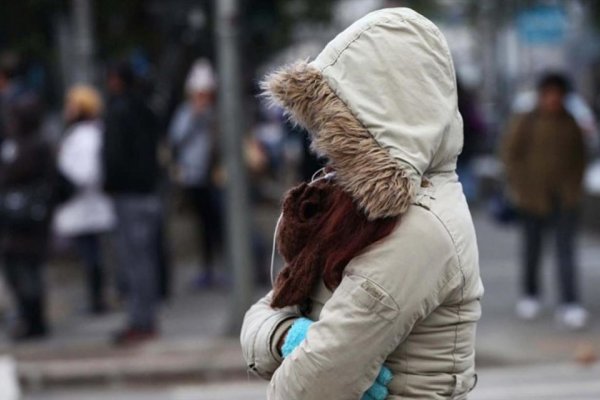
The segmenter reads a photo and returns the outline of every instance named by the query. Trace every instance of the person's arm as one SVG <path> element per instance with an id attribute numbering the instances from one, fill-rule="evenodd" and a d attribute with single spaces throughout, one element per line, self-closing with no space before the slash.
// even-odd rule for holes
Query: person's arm
<path id="1" fill-rule="evenodd" d="M 573 118 L 572 123 L 571 131 L 573 136 L 573 148 L 571 152 L 573 159 L 572 158 L 573 166 L 573 170 L 574 174 L 573 179 L 576 182 L 581 182 L 584 177 L 587 161 L 587 152 L 585 139 L 583 130 L 579 126 Z"/>
<path id="2" fill-rule="evenodd" d="M 72 137 L 68 138 L 61 148 L 58 157 L 58 166 L 60 171 L 70 180 L 76 185 L 80 187 L 88 187 L 96 185 L 100 182 L 101 173 L 100 158 L 100 149 L 101 133 L 97 127 L 89 126 L 74 128 L 79 130 L 72 133 Z"/>
<path id="3" fill-rule="evenodd" d="M 402 220 L 397 231 L 362 255 L 353 259 L 346 268 L 344 279 L 324 306 L 319 319 L 309 327 L 306 338 L 282 363 L 273 375 L 268 390 L 268 400 L 300 399 L 307 400 L 336 399 L 359 399 L 375 381 L 380 370 L 386 359 L 410 333 L 414 325 L 432 312 L 448 294 L 462 284 L 462 276 L 457 266 L 456 253 L 448 234 L 433 217 L 416 221 L 411 217 Z M 427 211 L 417 210 L 421 214 Z"/>
<path id="4" fill-rule="evenodd" d="M 531 133 L 526 131 L 532 116 L 527 114 L 513 117 L 509 123 L 507 131 L 502 139 L 500 156 L 504 165 L 506 178 L 512 195 L 516 199 L 521 191 L 520 189 L 524 183 L 522 174 L 523 162 L 528 153 L 527 136 Z"/>
<path id="5" fill-rule="evenodd" d="M 190 124 L 192 123 L 191 112 L 187 104 L 182 104 L 184 105 L 179 106 L 174 115 L 168 127 L 168 142 L 170 146 L 174 148 L 179 146 L 185 141 L 186 137 L 189 133 L 190 129 Z"/>
<path id="6" fill-rule="evenodd" d="M 295 319 L 301 316 L 296 307 L 287 307 L 283 309 L 273 309 L 270 304 L 273 292 L 269 292 L 266 296 L 261 299 L 250 308 L 245 316 L 240 337 L 243 354 L 249 369 L 264 379 L 269 379 L 281 363 L 283 359 L 279 347 L 285 338 L 285 334 Z"/>
<path id="7" fill-rule="evenodd" d="M 104 181 L 104 186 L 108 188 L 112 187 L 115 182 L 119 180 L 119 175 L 123 173 L 123 169 L 121 150 L 124 144 L 123 136 L 128 133 L 122 129 L 122 122 L 123 114 L 119 106 L 110 106 L 106 113 L 104 124 L 103 136 L 101 142 L 101 171 Z"/>

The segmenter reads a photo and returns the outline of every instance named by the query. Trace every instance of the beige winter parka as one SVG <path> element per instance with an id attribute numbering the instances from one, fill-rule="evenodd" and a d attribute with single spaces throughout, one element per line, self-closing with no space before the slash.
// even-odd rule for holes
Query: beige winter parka
<path id="1" fill-rule="evenodd" d="M 359 20 L 335 38 L 314 61 L 289 66 L 267 77 L 265 88 L 273 101 L 283 106 L 295 120 L 311 132 L 314 150 L 327 156 L 337 173 L 336 180 L 370 218 L 402 216 L 393 234 L 368 248 L 349 263 L 340 286 L 332 293 L 322 284 L 314 288 L 311 309 L 303 312 L 296 307 L 277 309 L 270 308 L 270 293 L 254 305 L 246 314 L 241 335 L 242 348 L 249 368 L 270 381 L 267 398 L 274 400 L 308 400 L 359 399 L 372 384 L 384 362 L 393 372 L 389 399 L 464 399 L 476 383 L 474 364 L 475 326 L 480 317 L 480 299 L 483 293 L 479 272 L 476 238 L 470 214 L 455 171 L 457 157 L 462 147 L 462 120 L 457 108 L 455 72 L 445 39 L 430 21 L 408 8 L 378 10 Z M 316 321 L 308 331 L 307 339 L 284 361 L 278 353 L 277 343 L 294 319 L 302 315 Z"/>

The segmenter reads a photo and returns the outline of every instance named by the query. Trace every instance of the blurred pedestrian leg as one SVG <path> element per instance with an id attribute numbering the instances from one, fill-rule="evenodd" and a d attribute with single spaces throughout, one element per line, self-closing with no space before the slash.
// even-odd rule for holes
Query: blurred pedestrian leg
<path id="1" fill-rule="evenodd" d="M 158 282 L 159 286 L 158 290 L 160 299 L 164 301 L 168 300 L 171 295 L 172 274 L 171 267 L 171 256 L 169 251 L 169 247 L 167 233 L 167 222 L 163 203 L 161 201 L 161 209 L 159 216 L 158 227 L 155 240 L 155 248 L 157 253 L 158 273 Z"/>
<path id="2" fill-rule="evenodd" d="M 558 282 L 563 304 L 579 303 L 580 302 L 577 281 L 578 277 L 577 270 L 577 263 L 575 257 L 575 245 L 577 233 L 578 212 L 575 210 L 560 211 L 556 217 L 556 241 L 558 276 Z"/>
<path id="3" fill-rule="evenodd" d="M 215 281 L 214 269 L 218 251 L 220 251 L 222 246 L 222 220 L 220 206 L 217 202 L 216 193 L 216 188 L 205 186 L 186 188 L 186 194 L 192 203 L 197 220 L 198 233 L 202 240 L 201 247 L 205 262 L 204 266 L 204 270 L 195 283 L 199 288 L 213 285 Z"/>
<path id="4" fill-rule="evenodd" d="M 577 273 L 574 250 L 577 231 L 577 212 L 573 210 L 557 212 L 556 216 L 551 218 L 545 218 L 530 214 L 524 213 L 522 217 L 524 229 L 523 291 L 528 297 L 536 298 L 540 296 L 539 281 L 539 274 L 543 245 L 543 239 L 546 229 L 551 228 L 556 228 L 556 248 L 558 276 L 557 282 L 561 296 L 561 300 L 563 304 L 575 303 L 579 301 L 576 281 Z"/>
<path id="5" fill-rule="evenodd" d="M 106 310 L 106 305 L 104 301 L 104 295 L 103 291 L 105 282 L 103 271 L 103 264 L 100 235 L 96 234 L 86 234 L 75 237 L 75 242 L 80 256 L 83 260 L 87 270 L 87 277 L 86 282 L 88 289 L 88 303 L 90 311 L 94 314 L 103 314 Z"/>
<path id="6" fill-rule="evenodd" d="M 538 298 L 540 294 L 539 291 L 539 273 L 542 250 L 544 227 L 546 221 L 542 218 L 535 215 L 529 215 L 524 212 L 522 216 L 523 222 L 524 237 L 523 244 L 523 293 L 530 298 Z"/>
<path id="7" fill-rule="evenodd" d="M 128 328 L 133 331 L 151 334 L 157 329 L 156 310 L 159 296 L 158 271 L 158 253 L 155 248 L 160 220 L 160 202 L 158 197 L 154 195 L 120 195 L 114 197 L 115 208 L 118 220 L 116 231 L 116 248 L 119 265 L 128 287 L 127 307 L 128 317 Z"/>
<path id="8" fill-rule="evenodd" d="M 37 255 L 15 254 L 6 254 L 3 258 L 4 269 L 7 280 L 13 291 L 17 305 L 17 310 L 19 318 L 19 322 L 12 328 L 12 336 L 16 339 L 24 339 L 44 336 L 47 332 L 47 323 L 45 317 L 44 285 L 42 275 L 42 260 Z"/>

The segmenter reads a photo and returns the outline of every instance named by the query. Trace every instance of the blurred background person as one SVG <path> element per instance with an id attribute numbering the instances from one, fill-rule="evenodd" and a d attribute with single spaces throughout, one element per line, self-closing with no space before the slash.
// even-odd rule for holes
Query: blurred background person
<path id="1" fill-rule="evenodd" d="M 592 109 L 583 96 L 572 88 L 563 98 L 564 108 L 572 115 L 582 131 L 584 135 L 584 141 L 586 146 L 587 156 L 597 157 L 600 145 L 600 139 L 596 117 Z M 538 91 L 532 89 L 523 91 L 518 93 L 511 105 L 512 112 L 516 114 L 523 114 L 534 111 L 538 103 Z"/>
<path id="2" fill-rule="evenodd" d="M 8 111 L 7 136 L 3 142 L 0 151 L 0 195 L 1 201 L 0 214 L 1 226 L 0 248 L 6 279 L 13 293 L 17 307 L 17 319 L 11 330 L 11 336 L 16 340 L 35 338 L 45 336 L 48 331 L 43 273 L 43 266 L 46 261 L 52 185 L 53 177 L 53 159 L 50 146 L 42 139 L 40 130 L 43 113 L 39 99 L 33 94 L 28 93 L 21 95 L 12 102 Z"/>
<path id="3" fill-rule="evenodd" d="M 7 53 L 0 55 L 0 142 L 7 136 L 8 115 L 10 106 L 17 96 L 23 92 L 23 88 L 18 77 L 19 60 L 17 55 L 8 51 Z"/>
<path id="4" fill-rule="evenodd" d="M 61 236 L 72 238 L 85 265 L 87 274 L 88 308 L 92 314 L 100 314 L 106 311 L 106 303 L 104 297 L 104 266 L 101 247 L 101 235 L 113 229 L 116 221 L 111 201 L 103 191 L 101 158 L 102 136 L 102 125 L 99 119 L 102 109 L 102 100 L 99 94 L 94 88 L 87 86 L 74 86 L 67 94 L 65 103 L 64 114 L 67 130 L 60 144 L 57 159 L 57 170 L 73 187 L 73 192 L 56 211 L 54 219 L 54 231 Z"/>
<path id="5" fill-rule="evenodd" d="M 127 302 L 127 325 L 115 335 L 114 340 L 117 345 L 127 345 L 154 338 L 157 333 L 157 306 L 159 294 L 159 281 L 158 252 L 156 248 L 160 218 L 161 205 L 157 190 L 159 176 L 158 151 L 159 132 L 156 116 L 135 90 L 133 72 L 127 63 L 119 63 L 109 67 L 107 75 L 107 88 L 110 95 L 105 115 L 104 143 L 102 155 L 104 172 L 104 188 L 112 197 L 117 218 L 116 235 L 116 251 Z"/>
<path id="6" fill-rule="evenodd" d="M 191 206 L 197 220 L 198 232 L 201 239 L 201 250 L 204 260 L 202 269 L 195 282 L 195 286 L 200 288 L 211 286 L 216 282 L 214 272 L 217 255 L 222 243 L 222 214 L 219 202 L 219 190 L 214 181 L 216 158 L 216 142 L 214 100 L 216 81 L 212 67 L 207 59 L 199 59 L 192 65 L 185 85 L 186 99 L 177 109 L 169 128 L 169 141 L 172 151 L 174 164 L 173 179 L 182 188 L 187 201 Z"/>
<path id="7" fill-rule="evenodd" d="M 577 285 L 577 268 L 575 250 L 578 211 L 582 193 L 582 183 L 586 162 L 586 151 L 582 132 L 575 120 L 564 107 L 564 100 L 570 89 L 570 85 L 565 75 L 552 73 L 542 77 L 538 85 L 538 104 L 534 111 L 518 116 L 512 123 L 504 139 L 502 154 L 506 169 L 508 183 L 512 198 L 520 212 L 523 225 L 523 249 L 522 282 L 523 298 L 517 305 L 517 315 L 524 319 L 532 319 L 537 317 L 541 309 L 540 279 L 539 274 L 544 234 L 548 227 L 556 228 L 557 275 L 561 298 L 561 303 L 556 315 L 556 321 L 571 329 L 581 329 L 587 324 L 588 312 L 580 305 L 580 296 Z"/>
<path id="8" fill-rule="evenodd" d="M 481 112 L 476 98 L 472 92 L 466 89 L 459 79 L 457 83 L 458 105 L 463 121 L 464 142 L 462 151 L 458 159 L 457 171 L 466 197 L 469 202 L 476 200 L 478 196 L 478 183 L 473 168 L 473 159 L 480 154 L 482 150 L 482 146 L 485 140 L 485 126 Z"/>

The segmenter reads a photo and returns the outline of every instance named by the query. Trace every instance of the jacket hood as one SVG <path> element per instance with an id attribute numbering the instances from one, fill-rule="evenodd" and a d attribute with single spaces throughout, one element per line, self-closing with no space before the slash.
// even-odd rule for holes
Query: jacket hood
<path id="1" fill-rule="evenodd" d="M 407 8 L 395 8 L 376 11 L 360 19 L 332 40 L 312 62 L 297 62 L 268 75 L 262 85 L 267 97 L 284 108 L 293 120 L 308 130 L 312 137 L 312 147 L 319 154 L 328 158 L 331 165 L 337 172 L 337 181 L 353 198 L 370 219 L 402 215 L 408 208 L 424 175 L 454 171 L 462 145 L 462 120 L 458 112 L 455 73 L 447 43 L 438 28 L 423 16 Z"/>

